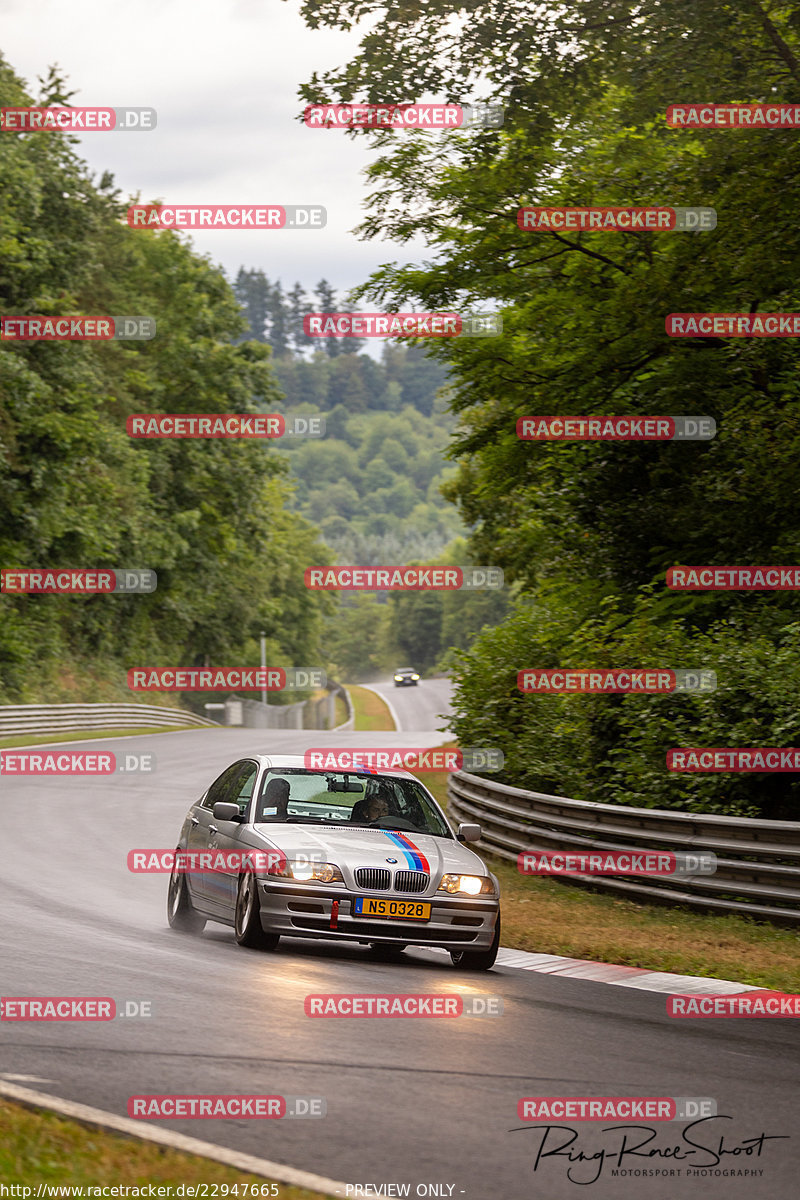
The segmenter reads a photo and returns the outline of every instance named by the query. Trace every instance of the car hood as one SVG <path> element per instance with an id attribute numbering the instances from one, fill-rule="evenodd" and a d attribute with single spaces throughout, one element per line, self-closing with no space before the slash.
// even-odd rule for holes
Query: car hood
<path id="1" fill-rule="evenodd" d="M 283 851 L 289 859 L 299 855 L 307 855 L 314 861 L 328 861 L 339 865 L 377 867 L 386 866 L 389 858 L 395 859 L 397 869 L 428 870 L 432 877 L 444 873 L 466 873 L 486 875 L 488 871 L 478 855 L 456 840 L 416 833 L 387 831 L 345 826 L 306 826 L 294 824 L 255 825 L 252 832 L 260 840 Z"/>

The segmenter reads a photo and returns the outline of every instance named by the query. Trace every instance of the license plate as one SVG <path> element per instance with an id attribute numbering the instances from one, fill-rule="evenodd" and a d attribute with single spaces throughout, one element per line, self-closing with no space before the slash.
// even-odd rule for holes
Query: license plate
<path id="1" fill-rule="evenodd" d="M 352 904 L 352 912 L 354 916 L 369 917 L 375 917 L 384 919 L 429 920 L 431 915 L 431 904 L 427 902 L 378 898 L 355 897 Z"/>

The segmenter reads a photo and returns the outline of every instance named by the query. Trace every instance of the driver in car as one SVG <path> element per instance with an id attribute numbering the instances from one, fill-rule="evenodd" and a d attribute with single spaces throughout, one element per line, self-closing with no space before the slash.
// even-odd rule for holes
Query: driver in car
<path id="1" fill-rule="evenodd" d="M 382 793 L 377 793 L 366 801 L 365 820 L 374 821 L 389 815 L 389 807 L 387 797 Z"/>
<path id="2" fill-rule="evenodd" d="M 288 814 L 288 805 L 290 793 L 290 784 L 285 778 L 273 777 L 269 781 L 263 795 L 260 805 L 259 821 L 286 821 Z"/>
<path id="3" fill-rule="evenodd" d="M 357 823 L 367 823 L 375 821 L 389 814 L 389 803 L 385 792 L 381 790 L 369 797 L 358 801 L 354 806 L 350 820 Z"/>

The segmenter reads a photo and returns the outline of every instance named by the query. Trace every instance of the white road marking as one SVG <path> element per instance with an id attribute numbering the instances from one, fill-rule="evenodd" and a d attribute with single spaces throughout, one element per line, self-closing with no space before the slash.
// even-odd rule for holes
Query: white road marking
<path id="1" fill-rule="evenodd" d="M 683 975 L 540 953 L 534 953 L 500 947 L 497 958 L 497 966 L 569 977 L 576 977 L 628 988 L 677 994 L 728 994 L 764 990 L 756 986 L 733 981 Z"/>
<path id="2" fill-rule="evenodd" d="M 0 1073 L 0 1078 L 14 1082 L 25 1082 L 48 1083 L 56 1082 L 54 1080 L 33 1075 L 6 1073 Z"/>
<path id="3" fill-rule="evenodd" d="M 170 1130 L 132 1119 L 5 1082 L 0 1082 L 0 1096 L 33 1108 L 43 1108 L 82 1123 L 167 1146 L 172 1149 L 220 1162 L 235 1169 L 262 1177 L 329 1195 L 345 1195 L 346 1184 L 283 1164 L 235 1151 Z"/>

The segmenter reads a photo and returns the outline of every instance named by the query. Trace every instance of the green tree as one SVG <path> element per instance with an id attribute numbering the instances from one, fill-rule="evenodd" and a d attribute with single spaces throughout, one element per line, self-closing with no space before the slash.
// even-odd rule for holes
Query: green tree
<path id="1" fill-rule="evenodd" d="M 317 311 L 325 313 L 338 311 L 336 293 L 326 279 L 322 278 L 316 286 L 314 296 L 318 306 Z M 318 340 L 327 356 L 333 358 L 338 356 L 341 352 L 341 343 L 339 338 L 326 337 Z"/>
<path id="2" fill-rule="evenodd" d="M 379 155 L 368 171 L 371 193 L 363 234 L 402 241 L 423 236 L 431 252 L 424 266 L 385 266 L 357 293 L 390 306 L 501 310 L 503 337 L 442 341 L 433 352 L 451 368 L 451 403 L 460 423 L 452 453 L 460 468 L 445 488 L 472 533 L 472 557 L 500 564 L 525 592 L 518 615 L 474 644 L 461 663 L 458 733 L 480 743 L 482 733 L 503 739 L 513 779 L 579 796 L 743 813 L 761 811 L 765 788 L 760 778 L 674 780 L 665 771 L 663 754 L 676 736 L 694 744 L 785 744 L 795 736 L 791 700 L 783 707 L 758 669 L 788 662 L 798 612 L 793 594 L 670 594 L 663 574 L 672 563 L 778 563 L 795 561 L 798 543 L 800 392 L 792 339 L 669 339 L 663 325 L 669 312 L 797 311 L 800 232 L 793 217 L 800 195 L 796 138 L 792 130 L 672 130 L 664 122 L 667 105 L 714 95 L 721 101 L 792 102 L 800 82 L 800 17 L 795 3 L 697 1 L 689 6 L 653 0 L 577 0 L 574 4 L 476 1 L 468 10 L 449 0 L 422 5 L 316 2 L 304 9 L 311 24 L 348 27 L 369 13 L 370 29 L 353 61 L 310 81 L 303 95 L 385 101 L 396 95 L 463 96 L 479 85 L 507 111 L 504 128 L 443 136 L 370 133 Z M 515 689 L 515 667 L 572 663 L 577 649 L 594 661 L 630 665 L 629 655 L 706 654 L 702 665 L 730 672 L 724 688 L 709 698 L 522 697 Z M 711 414 L 719 427 L 713 443 L 537 444 L 519 441 L 514 428 L 521 415 Z M 523 232 L 515 221 L 521 205 L 590 205 L 713 205 L 719 222 L 712 233 Z M 796 785 L 786 777 L 768 780 L 773 811 L 794 811 Z"/>
<path id="3" fill-rule="evenodd" d="M 267 342 L 266 329 L 270 314 L 271 285 L 262 270 L 247 270 L 240 266 L 233 287 L 235 296 L 244 312 L 247 323 L 247 335 L 254 340 L 261 342 Z"/>
<path id="4" fill-rule="evenodd" d="M 268 341 L 276 357 L 282 357 L 287 353 L 292 335 L 291 318 L 291 313 L 286 301 L 280 280 L 271 287 L 268 302 L 269 324 Z"/>
<path id="5" fill-rule="evenodd" d="M 391 665 L 391 653 L 388 643 L 388 608 L 371 595 L 343 596 L 341 605 L 334 617 L 330 618 L 326 625 L 325 645 L 331 669 L 336 676 L 352 682 L 370 679 L 389 670 Z"/>
<path id="6" fill-rule="evenodd" d="M 287 295 L 288 315 L 288 336 L 294 351 L 301 354 L 307 349 L 315 345 L 314 339 L 304 331 L 304 317 L 313 310 L 301 284 L 298 281 Z"/>
<path id="7" fill-rule="evenodd" d="M 391 615 L 391 636 L 405 662 L 421 671 L 431 670 L 441 652 L 442 606 L 440 596 L 433 592 L 409 592 L 390 592 L 388 601 Z"/>
<path id="8" fill-rule="evenodd" d="M 125 204 L 107 172 L 95 186 L 68 135 L 50 133 L 0 138 L 0 314 L 146 314 L 156 318 L 157 336 L 151 342 L 0 342 L 0 561 L 7 567 L 151 567 L 158 573 L 158 589 L 148 596 L 3 595 L 0 599 L 0 697 L 5 702 L 126 697 L 125 669 L 143 665 L 250 665 L 253 640 L 267 623 L 287 660 L 315 661 L 322 618 L 333 600 L 303 587 L 303 566 L 328 554 L 306 521 L 286 509 L 291 494 L 284 460 L 269 446 L 219 440 L 134 440 L 126 434 L 125 419 L 135 413 L 253 412 L 274 405 L 279 395 L 269 366 L 269 349 L 258 339 L 242 340 L 247 329 L 240 302 L 224 276 L 175 232 L 132 230 L 125 224 Z M 31 99 L 6 63 L 0 62 L 0 103 L 5 106 L 30 105 Z"/>

